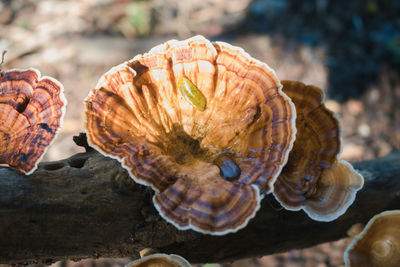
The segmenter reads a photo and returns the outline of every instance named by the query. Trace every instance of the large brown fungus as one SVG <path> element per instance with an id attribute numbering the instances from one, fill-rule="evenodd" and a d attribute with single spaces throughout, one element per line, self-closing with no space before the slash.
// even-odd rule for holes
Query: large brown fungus
<path id="1" fill-rule="evenodd" d="M 149 53 L 137 56 L 131 60 L 113 68 L 100 79 L 97 86 L 86 99 L 86 126 L 90 143 L 104 154 L 120 160 L 136 182 L 151 186 L 156 193 L 153 199 L 156 208 L 164 218 L 180 229 L 193 229 L 204 233 L 223 234 L 236 231 L 245 226 L 259 208 L 261 195 L 272 191 L 274 182 L 286 161 L 295 136 L 295 110 L 291 101 L 281 90 L 281 85 L 274 72 L 265 64 L 251 57 L 241 49 L 222 42 L 212 43 L 200 36 L 182 41 L 171 41 L 153 48 Z"/>
<path id="2" fill-rule="evenodd" d="M 45 152 L 56 136 L 61 127 L 63 118 L 65 111 L 66 100 L 63 93 L 63 85 L 56 80 L 50 77 L 44 77 L 40 78 L 40 72 L 35 69 L 31 68 L 26 70 L 10 70 L 0 73 L 0 163 L 7 164 L 14 167 L 27 174 L 31 174 L 36 168 L 38 163 L 43 156 Z"/>
<path id="3" fill-rule="evenodd" d="M 324 92 L 317 87 L 293 81 L 282 81 L 284 91 L 292 100 L 296 107 L 297 116 L 296 121 L 297 134 L 293 148 L 289 155 L 289 160 L 283 169 L 274 186 L 274 196 L 286 209 L 293 210 L 303 209 L 312 219 L 323 221 L 331 221 L 342 215 L 353 202 L 357 191 L 363 187 L 363 177 L 353 169 L 351 165 L 345 161 L 338 159 L 341 149 L 341 135 L 339 122 L 335 114 L 324 106 Z"/>

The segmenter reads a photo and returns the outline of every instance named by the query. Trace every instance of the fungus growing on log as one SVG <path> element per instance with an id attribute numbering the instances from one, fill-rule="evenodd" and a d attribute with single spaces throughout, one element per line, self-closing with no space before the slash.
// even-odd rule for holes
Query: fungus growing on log
<path id="1" fill-rule="evenodd" d="M 44 77 L 40 78 L 40 72 L 35 69 L 31 68 L 26 70 L 8 70 L 0 74 L 0 163 L 9 165 L 14 167 L 28 175 L 32 173 L 37 167 L 37 165 L 56 136 L 61 127 L 67 101 L 64 96 L 62 84 L 50 77 Z"/>
<path id="2" fill-rule="evenodd" d="M 274 186 L 274 196 L 286 209 L 293 210 L 303 209 L 312 219 L 323 221 L 331 221 L 342 215 L 353 202 L 357 191 L 363 187 L 363 177 L 355 171 L 351 165 L 343 160 L 338 160 L 341 149 L 341 133 L 338 119 L 334 113 L 326 108 L 324 104 L 324 92 L 317 87 L 293 81 L 282 81 L 284 91 L 292 100 L 295 105 L 297 114 L 296 123 L 297 133 L 295 142 L 287 163 L 283 169 Z"/>
<path id="3" fill-rule="evenodd" d="M 113 68 L 102 77 L 86 99 L 86 125 L 89 142 L 103 154 L 119 160 L 136 182 L 152 187 L 155 192 L 153 201 L 161 216 L 180 229 L 193 229 L 199 232 L 220 235 L 236 231 L 245 226 L 258 210 L 262 194 L 271 192 L 277 176 L 286 162 L 295 136 L 295 110 L 291 101 L 281 90 L 281 84 L 273 71 L 265 64 L 251 57 L 240 48 L 221 42 L 212 43 L 200 35 L 183 41 L 173 40 L 152 49 L 147 53 Z"/>
<path id="4" fill-rule="evenodd" d="M 154 254 L 146 256 L 142 258 L 129 263 L 124 266 L 126 267 L 189 267 L 191 266 L 189 262 L 181 256 L 173 254 L 167 255 L 169 254 L 156 253 L 158 254 Z"/>
<path id="5" fill-rule="evenodd" d="M 344 254 L 344 259 L 347 267 L 367 266 L 376 267 L 380 266 L 391 267 L 396 267 L 400 266 L 400 210 L 394 210 L 392 211 L 386 211 L 374 216 L 359 235 L 354 238 L 353 242 L 349 245 Z"/>

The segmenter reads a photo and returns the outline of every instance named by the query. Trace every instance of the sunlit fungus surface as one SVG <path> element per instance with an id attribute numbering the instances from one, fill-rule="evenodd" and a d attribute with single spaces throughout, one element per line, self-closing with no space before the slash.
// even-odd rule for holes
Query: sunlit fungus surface
<path id="1" fill-rule="evenodd" d="M 258 210 L 262 194 L 271 193 L 276 179 L 287 159 L 296 134 L 295 123 L 296 115 L 293 103 L 281 90 L 281 85 L 273 70 L 263 63 L 253 58 L 240 48 L 221 42 L 212 43 L 203 37 L 198 36 L 182 41 L 173 40 L 155 47 L 148 52 L 113 68 L 101 77 L 96 87 L 86 99 L 86 125 L 89 142 L 102 153 L 120 161 L 136 182 L 150 186 L 155 192 L 153 202 L 162 217 L 180 229 L 192 229 L 204 233 L 222 235 L 243 228 Z"/>
<path id="2" fill-rule="evenodd" d="M 53 78 L 49 77 L 40 77 L 40 72 L 35 69 L 31 68 L 26 70 L 10 70 L 0 73 L 0 163 L 10 165 L 27 174 L 31 174 L 37 167 L 38 163 L 56 136 L 62 125 L 63 117 L 65 113 L 66 100 L 63 93 L 63 85 Z"/>

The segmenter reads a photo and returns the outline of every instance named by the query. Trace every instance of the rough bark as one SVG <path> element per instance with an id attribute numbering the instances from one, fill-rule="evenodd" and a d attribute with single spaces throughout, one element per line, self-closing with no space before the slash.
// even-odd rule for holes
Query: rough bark
<path id="1" fill-rule="evenodd" d="M 298 248 L 303 248 L 345 237 L 349 227 L 355 223 L 366 222 L 374 215 L 382 211 L 392 209 L 400 209 L 400 152 L 395 152 L 385 157 L 353 164 L 365 177 L 365 186 L 358 194 L 355 202 L 344 215 L 329 223 L 313 221 L 302 212 L 294 212 L 278 209 L 279 205 L 270 195 L 263 200 L 262 207 L 246 228 L 236 233 L 223 236 L 202 235 L 192 231 L 179 231 L 160 217 L 153 207 L 151 199 L 152 191 L 142 186 L 134 184 L 117 161 L 104 157 L 93 150 L 61 161 L 42 163 L 34 174 L 26 176 L 11 168 L 0 167 L 0 263 L 18 263 L 22 264 L 38 262 L 47 263 L 62 259 L 78 259 L 90 257 L 138 257 L 138 251 L 144 248 L 155 248 L 162 252 L 180 254 L 192 262 L 221 262 L 242 258 L 266 255 Z"/>

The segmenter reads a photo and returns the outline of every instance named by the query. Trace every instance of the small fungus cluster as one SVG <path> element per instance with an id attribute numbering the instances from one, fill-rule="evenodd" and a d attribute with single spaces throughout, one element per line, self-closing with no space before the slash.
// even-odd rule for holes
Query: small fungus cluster
<path id="1" fill-rule="evenodd" d="M 10 165 L 27 174 L 31 174 L 37 167 L 38 163 L 43 156 L 45 152 L 56 136 L 62 124 L 63 117 L 65 113 L 66 100 L 63 93 L 63 85 L 56 80 L 50 77 L 44 77 L 40 78 L 40 72 L 35 69 L 31 68 L 26 70 L 9 70 L 4 72 L 0 72 L 0 163 Z"/>
<path id="2" fill-rule="evenodd" d="M 324 94 L 319 88 L 292 81 L 280 81 L 269 66 L 253 58 L 240 48 L 221 42 L 212 43 L 203 37 L 197 36 L 183 41 L 172 40 L 113 68 L 104 74 L 86 99 L 86 125 L 89 143 L 103 154 L 119 160 L 137 183 L 149 186 L 155 191 L 153 202 L 162 217 L 180 229 L 193 229 L 199 232 L 220 235 L 236 231 L 246 226 L 259 208 L 262 197 L 271 192 L 285 209 L 295 210 L 302 209 L 313 219 L 324 221 L 333 220 L 342 214 L 353 201 L 356 193 L 363 186 L 363 178 L 346 162 L 338 159 L 341 149 L 341 135 L 338 118 L 324 106 Z"/>

